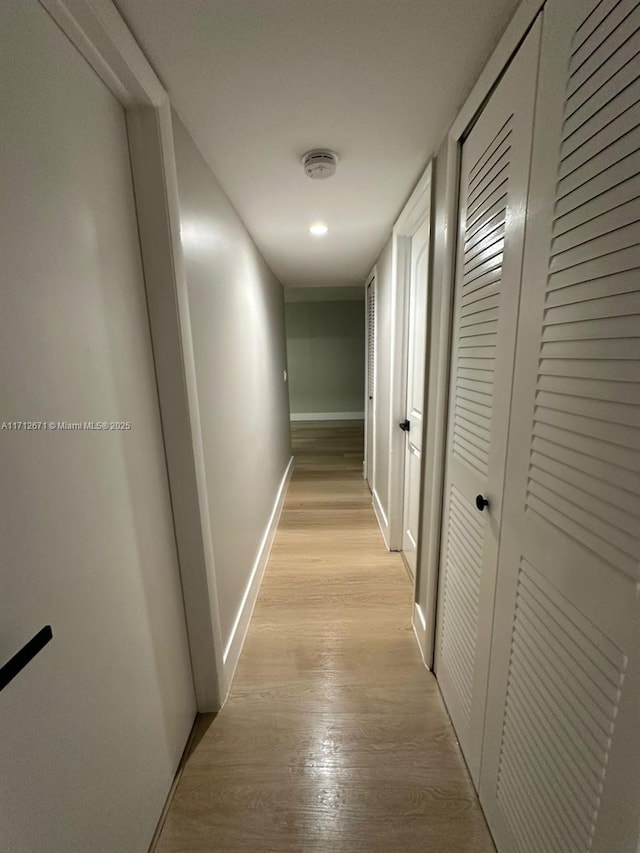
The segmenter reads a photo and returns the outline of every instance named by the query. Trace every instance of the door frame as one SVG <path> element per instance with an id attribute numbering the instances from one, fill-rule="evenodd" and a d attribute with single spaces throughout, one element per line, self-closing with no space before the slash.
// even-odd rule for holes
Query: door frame
<path id="1" fill-rule="evenodd" d="M 391 332 L 391 372 L 389 437 L 389 510 L 388 545 L 391 551 L 402 551 L 404 507 L 405 435 L 398 427 L 398 423 L 405 418 L 407 398 L 409 327 L 409 295 L 411 268 L 411 239 L 418 228 L 431 213 L 431 186 L 432 164 L 429 162 L 394 225 L 392 232 Z M 427 287 L 431 287 L 428 276 Z M 427 333 L 427 354 L 429 349 Z M 419 575 L 416 568 L 416 582 Z"/>
<path id="2" fill-rule="evenodd" d="M 179 202 L 170 98 L 111 0 L 38 0 L 43 7 L 123 107 L 125 113 L 146 294 L 176 542 L 197 707 L 200 712 L 220 710 L 229 687 L 224 672 L 217 587 L 210 526 L 194 356 L 180 233 Z"/>
<path id="3" fill-rule="evenodd" d="M 376 302 L 377 298 L 376 288 L 377 284 L 377 266 L 375 265 L 365 281 L 364 289 L 365 295 L 365 361 L 364 406 L 365 419 L 364 428 L 364 446 L 363 477 L 372 492 L 375 481 L 375 465 L 376 427 L 377 377 L 375 367 L 375 363 L 377 348 L 377 325 L 376 318 L 377 306 Z M 371 410 L 371 424 L 369 420 L 368 380 L 369 374 L 369 317 L 367 295 L 369 286 L 373 287 L 374 301 L 374 343 L 373 350 L 374 354 L 373 375 L 374 383 Z M 371 442 L 369 442 L 369 430 L 371 430 Z"/>
<path id="4" fill-rule="evenodd" d="M 462 142 L 480 111 L 535 21 L 544 4 L 544 0 L 522 0 L 437 152 L 433 172 L 433 189 L 430 322 L 425 399 L 429 401 L 426 411 L 424 439 L 420 537 L 412 625 L 425 665 L 431 671 L 434 667 L 436 632 L 436 616 L 440 570 L 440 554 L 449 408 L 448 400 L 457 241 L 457 219 Z"/>

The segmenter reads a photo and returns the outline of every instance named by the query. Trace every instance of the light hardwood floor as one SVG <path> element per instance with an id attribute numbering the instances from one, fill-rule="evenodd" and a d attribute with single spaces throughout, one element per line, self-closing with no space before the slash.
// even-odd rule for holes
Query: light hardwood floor
<path id="1" fill-rule="evenodd" d="M 229 698 L 218 717 L 201 717 L 194 746 L 178 785 L 157 847 L 158 853 L 263 853 L 396 853 L 494 853 L 493 845 L 435 682 L 423 666 L 410 627 L 412 589 L 400 556 L 386 551 L 372 511 L 370 494 L 362 478 L 362 424 L 330 425 L 294 425 L 293 439 L 296 467 L 257 605 Z"/>

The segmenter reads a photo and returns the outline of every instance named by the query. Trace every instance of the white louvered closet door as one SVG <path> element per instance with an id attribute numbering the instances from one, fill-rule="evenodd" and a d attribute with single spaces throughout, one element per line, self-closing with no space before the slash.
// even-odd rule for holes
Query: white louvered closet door
<path id="1" fill-rule="evenodd" d="M 497 556 L 523 246 L 524 220 L 528 183 L 540 29 L 539 21 L 526 39 L 462 146 L 460 217 L 456 279 L 447 459 L 436 649 L 436 674 L 474 782 L 478 786 L 483 731 Z M 480 512 L 475 503 L 479 494 L 489 501 L 489 506 Z"/>
<path id="2" fill-rule="evenodd" d="M 637 853 L 640 792 L 640 154 L 640 3 L 624 0 L 550 0 L 545 8 L 537 114 L 503 515 L 486 731 L 480 794 L 500 852 L 523 853 Z"/>

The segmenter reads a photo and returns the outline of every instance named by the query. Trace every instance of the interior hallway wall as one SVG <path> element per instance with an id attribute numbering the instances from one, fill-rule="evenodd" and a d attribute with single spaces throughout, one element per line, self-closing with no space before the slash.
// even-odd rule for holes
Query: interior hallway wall
<path id="1" fill-rule="evenodd" d="M 243 223 L 179 118 L 173 115 L 181 229 L 193 339 L 198 394 L 222 634 L 225 648 L 231 643 L 279 489 L 291 457 L 287 387 L 284 378 L 286 359 L 283 290 L 256 248 Z"/>
<path id="2" fill-rule="evenodd" d="M 360 299 L 348 301 L 286 302 L 286 326 L 291 420 L 312 419 L 316 416 L 363 418 L 365 370 L 365 315 L 364 292 L 360 291 Z"/>

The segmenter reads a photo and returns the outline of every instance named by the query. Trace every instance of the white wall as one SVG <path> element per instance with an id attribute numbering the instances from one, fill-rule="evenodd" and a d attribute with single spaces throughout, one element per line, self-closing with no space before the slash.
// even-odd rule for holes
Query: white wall
<path id="1" fill-rule="evenodd" d="M 392 239 L 390 236 L 376 263 L 376 357 L 374 403 L 375 421 L 374 476 L 372 487 L 374 503 L 381 525 L 388 535 L 389 504 L 390 496 L 389 467 L 391 432 L 391 394 L 392 334 Z"/>
<path id="2" fill-rule="evenodd" d="M 174 115 L 175 148 L 180 202 L 181 230 L 190 310 L 214 554 L 222 633 L 228 661 L 238 652 L 230 649 L 246 626 L 250 604 L 242 608 L 255 568 L 259 564 L 260 549 L 291 454 L 287 388 L 282 374 L 286 367 L 283 290 L 256 249 L 245 227 L 179 118 Z"/>
<path id="3" fill-rule="evenodd" d="M 357 301 L 286 302 L 287 358 L 288 362 L 290 407 L 292 420 L 318 415 L 364 417 L 365 315 L 363 293 L 361 289 Z"/>
<path id="4" fill-rule="evenodd" d="M 117 103 L 36 0 L 5 0 L 0 11 L 0 74 L 2 82 L 0 249 L 0 421 L 131 421 L 127 432 L 0 431 L 0 469 L 2 473 L 0 600 L 0 663 L 10 658 L 43 624 L 53 625 L 54 641 L 5 689 L 0 697 L 0 849 L 9 853 L 144 853 L 147 849 L 196 713 L 193 691 L 135 217 L 124 114 Z"/>

